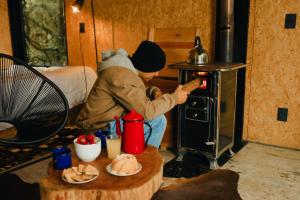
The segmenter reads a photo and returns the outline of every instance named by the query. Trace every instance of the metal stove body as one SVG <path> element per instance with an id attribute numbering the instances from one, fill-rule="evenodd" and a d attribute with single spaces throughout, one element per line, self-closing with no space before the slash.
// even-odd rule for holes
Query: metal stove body
<path id="1" fill-rule="evenodd" d="M 204 84 L 196 90 L 192 91 L 185 103 L 178 106 L 177 148 L 179 152 L 178 160 L 187 152 L 199 153 L 205 155 L 210 161 L 210 168 L 217 168 L 217 161 L 221 154 L 228 150 L 232 154 L 231 148 L 233 147 L 234 139 L 235 115 L 237 76 L 237 69 L 246 66 L 242 64 L 211 64 L 200 66 L 195 66 L 181 63 L 179 64 L 170 65 L 169 68 L 173 68 L 179 69 L 179 84 L 184 84 L 196 78 L 198 73 L 204 71 L 209 73 L 201 77 L 204 81 Z"/>

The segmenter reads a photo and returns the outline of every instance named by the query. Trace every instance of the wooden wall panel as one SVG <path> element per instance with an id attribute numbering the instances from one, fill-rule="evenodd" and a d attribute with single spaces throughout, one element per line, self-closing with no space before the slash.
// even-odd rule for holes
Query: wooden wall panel
<path id="1" fill-rule="evenodd" d="M 248 53 L 251 55 L 247 57 L 252 64 L 252 68 L 250 74 L 250 86 L 246 88 L 249 95 L 249 101 L 248 105 L 249 109 L 248 115 L 244 120 L 248 120 L 247 127 L 247 139 L 253 141 L 274 145 L 300 149 L 300 125 L 299 121 L 300 117 L 300 55 L 300 36 L 299 22 L 296 29 L 284 29 L 285 14 L 290 13 L 296 13 L 298 23 L 300 19 L 300 4 L 295 1 L 281 0 L 275 2 L 271 0 L 256 0 L 255 11 L 251 13 L 254 14 L 254 19 L 253 46 L 249 46 Z M 287 122 L 277 121 L 277 107 L 284 107 L 289 109 L 288 118 Z"/>
<path id="2" fill-rule="evenodd" d="M 84 65 L 92 67 L 95 70 L 97 65 L 96 60 L 96 47 L 95 43 L 94 30 L 91 0 L 85 0 L 80 13 L 73 13 L 71 6 L 75 1 L 73 0 L 65 0 L 65 8 L 66 30 L 67 37 L 68 59 L 68 65 Z M 79 33 L 79 24 L 84 22 L 85 26 L 85 33 Z M 80 46 L 81 45 L 82 52 L 83 56 L 81 55 Z"/>
<path id="3" fill-rule="evenodd" d="M 154 35 L 154 41 L 159 42 L 171 41 L 174 42 L 190 42 L 194 44 L 194 40 L 191 40 L 191 38 L 194 39 L 197 34 L 197 32 L 196 28 L 180 29 L 176 29 L 176 31 L 175 33 L 173 28 L 167 28 L 165 29 L 156 29 Z M 189 48 L 191 48 L 190 45 Z"/>
<path id="4" fill-rule="evenodd" d="M 132 54 L 141 41 L 148 39 L 148 35 L 149 27 L 169 28 L 192 27 L 196 27 L 200 28 L 200 34 L 202 37 L 203 47 L 210 53 L 208 54 L 213 55 L 214 37 L 215 11 L 215 5 L 214 1 L 200 0 L 187 0 L 185 1 L 177 0 L 107 0 L 105 1 L 93 1 L 94 5 L 95 27 L 96 30 L 97 50 L 99 52 L 112 48 L 116 49 L 121 47 L 126 49 L 130 55 Z M 98 61 L 101 61 L 101 54 L 98 53 Z"/>
<path id="5" fill-rule="evenodd" d="M 179 73 L 177 69 L 168 69 L 167 65 L 174 63 L 178 63 L 187 60 L 187 55 L 189 55 L 190 50 L 194 48 L 194 42 L 195 38 L 199 33 L 198 28 L 157 28 L 151 27 L 149 31 L 149 40 L 156 42 L 164 51 L 166 55 L 166 66 L 159 72 L 159 76 L 164 77 L 170 77 L 177 78 Z"/>
<path id="6" fill-rule="evenodd" d="M 1 40 L 0 45 L 0 52 L 3 53 L 7 54 L 12 55 L 12 51 L 11 36 L 9 22 L 8 9 L 7 4 L 7 0 L 0 0 L 0 15 L 1 13 L 0 22 L 0 36 Z"/>

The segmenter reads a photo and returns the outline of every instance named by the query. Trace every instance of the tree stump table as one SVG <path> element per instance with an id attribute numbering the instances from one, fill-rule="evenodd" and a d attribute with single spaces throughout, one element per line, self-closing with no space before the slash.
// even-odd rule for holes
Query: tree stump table
<path id="1" fill-rule="evenodd" d="M 133 200 L 150 199 L 153 195 L 160 187 L 162 182 L 163 160 L 157 149 L 151 146 L 147 146 L 143 154 L 136 155 L 137 161 L 142 165 L 142 169 L 138 174 L 123 177 L 110 175 L 106 170 L 106 167 L 111 161 L 107 156 L 106 150 L 102 150 L 100 157 L 96 160 L 89 163 L 99 170 L 99 175 L 96 180 L 82 184 L 72 184 L 65 182 L 61 179 L 62 170 L 55 170 L 51 161 L 48 167 L 48 176 L 40 181 L 40 192 L 42 200 L 108 200 L 112 199 L 121 200 Z M 72 155 L 72 165 L 75 166 L 81 163 L 75 155 Z"/>

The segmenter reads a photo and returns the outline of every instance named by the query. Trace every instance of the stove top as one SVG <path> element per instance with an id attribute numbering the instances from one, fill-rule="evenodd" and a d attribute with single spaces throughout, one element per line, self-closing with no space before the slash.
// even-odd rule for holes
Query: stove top
<path id="1" fill-rule="evenodd" d="M 73 143 L 73 140 L 78 136 L 83 133 L 83 130 L 79 129 L 70 128 L 66 128 L 62 130 L 62 131 L 43 143 L 37 145 L 15 146 L 0 145 L 0 175 L 2 175 L 32 164 L 50 157 L 52 153 L 52 149 L 63 146 L 66 146 Z"/>
<path id="2" fill-rule="evenodd" d="M 224 72 L 229 71 L 236 70 L 241 68 L 246 67 L 246 64 L 240 63 L 211 63 L 199 65 L 193 65 L 186 62 L 183 62 L 179 63 L 169 64 L 168 67 L 169 69 L 173 69 L 192 70 L 203 71 L 207 72 L 220 71 Z"/>

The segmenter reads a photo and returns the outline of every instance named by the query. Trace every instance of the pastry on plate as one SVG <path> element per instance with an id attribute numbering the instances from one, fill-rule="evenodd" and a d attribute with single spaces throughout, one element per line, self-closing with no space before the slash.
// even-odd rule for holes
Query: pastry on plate
<path id="1" fill-rule="evenodd" d="M 136 172 L 138 169 L 138 164 L 137 160 L 135 156 L 131 154 L 122 154 L 116 157 L 111 163 L 111 167 L 112 171 L 118 174 L 130 174 Z"/>

